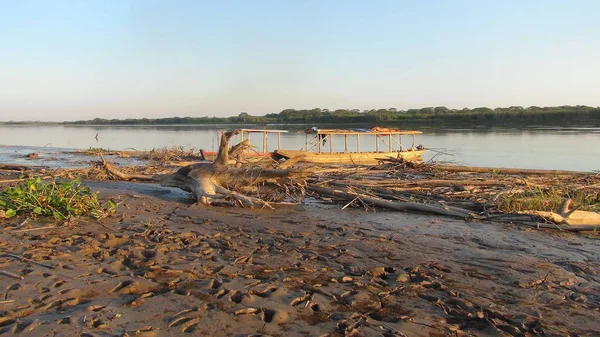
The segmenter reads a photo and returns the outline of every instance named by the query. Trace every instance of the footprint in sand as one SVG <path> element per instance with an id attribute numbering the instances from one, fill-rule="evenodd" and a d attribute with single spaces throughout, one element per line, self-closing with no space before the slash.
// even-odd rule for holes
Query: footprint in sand
<path id="1" fill-rule="evenodd" d="M 243 299 L 246 294 L 238 290 L 235 290 L 229 297 L 229 299 L 230 301 L 238 304 L 241 303 Z"/>

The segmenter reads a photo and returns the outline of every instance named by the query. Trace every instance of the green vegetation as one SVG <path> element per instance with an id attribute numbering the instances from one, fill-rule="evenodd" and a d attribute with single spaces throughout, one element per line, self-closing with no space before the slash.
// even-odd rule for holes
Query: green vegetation
<path id="1" fill-rule="evenodd" d="M 108 149 L 100 148 L 96 148 L 90 147 L 89 149 L 85 150 L 84 149 L 84 154 L 89 155 L 98 155 L 103 154 L 110 151 Z"/>
<path id="2" fill-rule="evenodd" d="M 55 180 L 47 182 L 38 177 L 34 178 L 29 178 L 13 187 L 7 187 L 0 191 L 0 215 L 9 218 L 17 215 L 24 214 L 30 216 L 51 216 L 60 221 L 74 217 L 89 215 L 96 218 L 103 218 L 115 212 L 117 204 L 113 201 L 109 199 L 107 207 L 103 207 L 97 198 L 97 194 L 93 192 L 79 181 L 58 182 Z"/>
<path id="3" fill-rule="evenodd" d="M 278 113 L 273 113 L 262 116 L 252 116 L 245 112 L 233 117 L 176 117 L 153 119 L 103 119 L 99 118 L 85 121 L 67 122 L 63 124 L 86 125 L 166 125 L 205 124 L 251 124 L 274 123 L 348 123 L 377 124 L 381 123 L 426 124 L 434 121 L 448 123 L 478 125 L 515 125 L 519 124 L 558 125 L 587 125 L 600 124 L 600 107 L 576 106 L 540 107 L 533 106 L 525 108 L 518 106 L 492 109 L 485 107 L 457 109 L 451 109 L 444 107 L 428 107 L 419 109 L 399 110 L 395 108 L 363 110 L 355 109 L 345 109 L 331 110 L 318 108 L 307 110 L 286 109 Z"/>
<path id="4" fill-rule="evenodd" d="M 572 199 L 574 205 L 582 205 L 578 210 L 595 211 L 600 211 L 600 194 L 592 189 L 587 189 L 565 186 L 566 187 L 542 189 L 538 187 L 524 192 L 500 196 L 497 201 L 497 205 L 500 210 L 507 212 L 513 212 L 531 210 L 554 212 L 558 210 L 565 199 Z"/>

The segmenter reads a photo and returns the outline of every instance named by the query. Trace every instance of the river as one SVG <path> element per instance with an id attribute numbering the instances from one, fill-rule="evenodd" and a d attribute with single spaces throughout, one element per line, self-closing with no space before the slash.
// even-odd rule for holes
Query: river
<path id="1" fill-rule="evenodd" d="M 425 158 L 465 165 L 496 167 L 553 169 L 591 171 L 600 170 L 600 127 L 586 127 L 558 128 L 554 127 L 506 128 L 438 128 L 425 126 L 417 128 L 424 133 L 416 137 L 416 145 L 421 144 L 431 150 Z M 31 152 L 43 152 L 97 148 L 120 150 L 126 149 L 147 150 L 164 147 L 181 146 L 217 150 L 217 132 L 233 126 L 196 125 L 174 126 L 81 126 L 47 125 L 0 125 L 0 162 L 19 162 L 22 155 Z M 269 125 L 264 128 L 287 130 L 281 137 L 281 149 L 299 149 L 305 144 L 305 135 L 299 132 L 307 126 L 291 125 Z M 361 139 L 361 150 L 372 150 L 375 146 L 374 140 Z M 270 151 L 274 149 L 277 141 L 275 137 L 270 137 L 269 142 Z M 339 150 L 344 141 L 335 141 L 334 150 Z M 262 137 L 257 135 L 252 144 L 262 144 Z M 412 145 L 412 139 L 405 136 L 404 143 L 408 146 Z M 356 148 L 352 140 L 349 144 L 350 149 Z"/>

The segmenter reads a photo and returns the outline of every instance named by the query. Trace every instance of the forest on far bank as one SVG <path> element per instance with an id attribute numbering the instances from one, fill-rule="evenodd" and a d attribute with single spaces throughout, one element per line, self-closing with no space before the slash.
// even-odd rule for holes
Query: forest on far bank
<path id="1" fill-rule="evenodd" d="M 399 110 L 395 108 L 363 110 L 355 109 L 342 109 L 332 110 L 319 108 L 302 110 L 292 109 L 285 109 L 280 112 L 267 114 L 263 116 L 256 116 L 243 112 L 231 117 L 171 117 L 151 119 L 146 118 L 136 119 L 109 119 L 97 118 L 90 120 L 69 121 L 60 123 L 67 125 L 171 125 L 194 124 L 262 124 L 273 123 L 328 124 L 333 123 L 392 124 L 396 122 L 407 124 L 418 124 L 436 122 L 447 124 L 490 125 L 510 125 L 514 126 L 539 125 L 600 125 L 600 107 L 579 106 L 539 107 L 535 106 L 527 107 L 515 106 L 493 109 L 485 107 L 457 109 L 451 109 L 444 107 L 429 107 L 418 109 Z"/>

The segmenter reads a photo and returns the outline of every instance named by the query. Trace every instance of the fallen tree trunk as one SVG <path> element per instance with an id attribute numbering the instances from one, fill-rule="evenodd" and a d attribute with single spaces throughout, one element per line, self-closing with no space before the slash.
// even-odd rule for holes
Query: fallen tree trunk
<path id="1" fill-rule="evenodd" d="M 535 211 L 527 211 L 521 212 L 527 214 L 533 214 L 538 215 L 549 221 L 550 221 L 556 224 L 565 224 L 571 226 L 600 226 L 600 214 L 595 212 L 583 211 L 577 211 L 577 210 L 569 214 L 561 214 L 553 212 Z"/>
<path id="2" fill-rule="evenodd" d="M 382 199 L 362 194 L 349 192 L 321 186 L 313 184 L 308 184 L 307 188 L 311 191 L 324 195 L 332 196 L 346 200 L 351 201 L 358 198 L 364 202 L 373 204 L 373 205 L 385 208 L 403 211 L 416 211 L 451 216 L 466 219 L 475 217 L 469 211 L 453 207 L 447 207 L 411 202 L 401 202 Z"/>
<path id="3" fill-rule="evenodd" d="M 378 185 L 370 185 L 366 186 L 354 183 L 344 183 L 336 180 L 327 184 L 331 186 L 346 188 L 349 187 L 365 190 L 370 194 L 380 197 L 383 199 L 403 201 L 409 201 L 415 199 L 429 201 L 444 204 L 444 206 L 477 212 L 483 212 L 490 205 L 474 201 L 454 199 L 443 195 L 420 193 L 409 193 L 410 188 L 399 187 L 389 188 L 382 188 Z"/>
<path id="4" fill-rule="evenodd" d="M 372 187 L 397 187 L 399 188 L 407 186 L 411 187 L 414 186 L 426 186 L 430 187 L 445 186 L 502 186 L 517 183 L 515 182 L 496 180 L 449 180 L 435 179 L 429 180 L 425 179 L 419 180 L 399 180 L 391 182 L 390 181 L 374 182 L 373 179 L 366 179 L 363 181 L 346 181 L 342 180 L 337 182 L 341 183 L 345 183 L 349 185 L 356 185 Z"/>
<path id="5" fill-rule="evenodd" d="M 214 162 L 205 162 L 195 163 L 181 168 L 172 174 L 148 175 L 127 174 L 120 171 L 101 157 L 105 170 L 114 176 L 123 180 L 131 180 L 154 181 L 159 183 L 163 186 L 176 187 L 192 193 L 196 197 L 196 202 L 209 205 L 213 202 L 221 202 L 230 197 L 246 207 L 253 207 L 257 205 L 264 207 L 272 208 L 267 202 L 261 199 L 244 195 L 226 188 L 222 185 L 232 185 L 241 184 L 249 185 L 263 179 L 287 177 L 298 170 L 290 169 L 265 169 L 261 167 L 229 167 L 230 160 L 249 146 L 246 140 L 229 149 L 229 141 L 236 131 L 222 133 L 218 156 Z"/>
<path id="6" fill-rule="evenodd" d="M 544 223 L 538 223 L 529 225 L 531 227 L 551 229 L 554 229 L 562 231 L 573 232 L 585 232 L 596 231 L 600 229 L 600 224 L 596 225 L 588 225 L 566 226 L 562 226 Z"/>
<path id="7" fill-rule="evenodd" d="M 437 164 L 432 167 L 438 170 L 452 172 L 467 172 L 488 173 L 511 174 L 539 175 L 588 175 L 593 173 L 588 172 L 561 170 L 526 169 L 508 168 L 478 167 L 468 166 L 441 165 L 437 165 Z"/>
<path id="8" fill-rule="evenodd" d="M 104 159 L 103 155 L 100 155 L 103 165 L 106 171 L 112 175 L 122 180 L 126 180 L 128 181 L 132 180 L 153 181 L 155 180 L 154 176 L 146 175 L 129 174 L 122 172 L 117 169 L 109 162 Z"/>
<path id="9" fill-rule="evenodd" d="M 42 166 L 30 166 L 14 164 L 1 164 L 0 162 L 0 169 L 4 170 L 15 171 L 30 171 L 36 169 L 43 169 L 47 167 Z"/>
<path id="10" fill-rule="evenodd" d="M 538 228 L 550 229 L 571 232 L 583 232 L 592 231 L 600 229 L 600 224 L 594 225 L 577 225 L 573 226 L 567 225 L 561 225 L 554 223 L 542 222 L 548 219 L 534 213 L 510 213 L 492 216 L 488 217 L 488 220 L 496 222 L 507 223 L 523 226 Z"/>
<path id="11" fill-rule="evenodd" d="M 534 211 L 525 211 L 521 213 L 530 213 L 541 217 L 556 224 L 565 224 L 571 226 L 593 226 L 597 227 L 600 226 L 600 213 L 587 211 L 581 211 L 577 209 L 581 207 L 581 205 L 573 207 L 574 205 L 572 199 L 566 198 L 562 203 L 556 212 Z"/>

